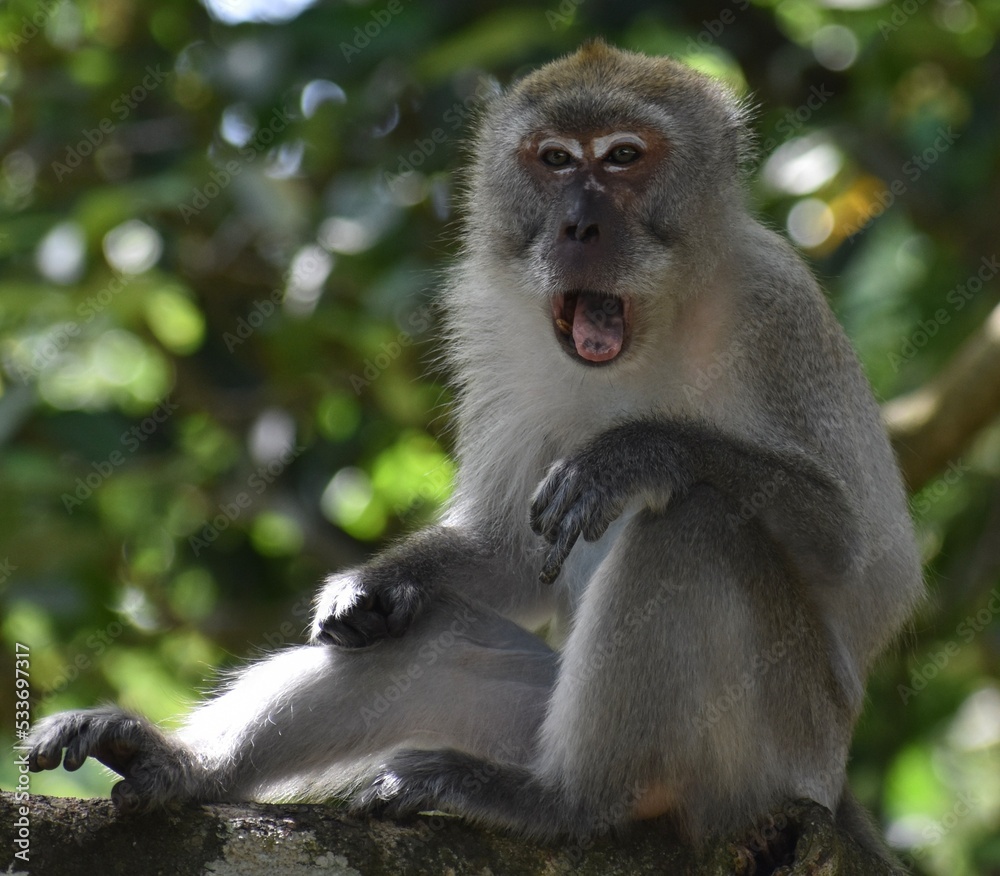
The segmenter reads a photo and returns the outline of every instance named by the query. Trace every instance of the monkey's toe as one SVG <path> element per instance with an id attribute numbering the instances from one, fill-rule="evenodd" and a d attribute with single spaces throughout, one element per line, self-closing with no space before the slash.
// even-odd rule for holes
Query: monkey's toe
<path id="1" fill-rule="evenodd" d="M 62 752 L 61 747 L 52 747 L 45 749 L 37 749 L 29 755 L 29 770 L 32 772 L 37 772 L 59 768 L 62 758 Z"/>
<path id="2" fill-rule="evenodd" d="M 384 619 L 370 612 L 356 612 L 345 616 L 329 616 L 318 622 L 314 637 L 314 641 L 320 644 L 353 649 L 367 647 L 387 635 Z"/>
<path id="3" fill-rule="evenodd" d="M 122 780 L 114 785 L 111 791 L 111 800 L 116 809 L 123 813 L 130 814 L 140 811 L 143 807 L 142 800 L 130 781 L 126 780 Z"/>
<path id="4" fill-rule="evenodd" d="M 434 802 L 428 799 L 421 787 L 414 787 L 395 770 L 387 766 L 351 801 L 351 809 L 357 812 L 383 818 L 396 818 L 412 815 L 418 812 L 435 808 Z"/>

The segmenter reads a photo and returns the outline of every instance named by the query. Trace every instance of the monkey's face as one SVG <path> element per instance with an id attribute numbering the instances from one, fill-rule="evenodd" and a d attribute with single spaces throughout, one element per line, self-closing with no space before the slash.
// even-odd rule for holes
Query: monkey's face
<path id="1" fill-rule="evenodd" d="M 574 361 L 587 366 L 613 366 L 633 358 L 658 341 L 651 332 L 667 323 L 688 285 L 691 266 L 711 259 L 704 238 L 706 228 L 720 228 L 719 215 L 735 197 L 738 145 L 743 129 L 739 107 L 719 85 L 671 60 L 632 55 L 597 43 L 531 74 L 489 108 L 480 131 L 468 199 L 471 248 L 478 250 L 478 263 L 497 277 L 494 286 L 529 299 L 551 323 L 554 339 Z M 724 238 L 710 244 L 724 247 Z"/>
<path id="2" fill-rule="evenodd" d="M 635 208 L 641 203 L 643 190 L 652 184 L 656 169 L 666 158 L 666 138 L 650 127 L 629 129 L 561 131 L 551 129 L 524 139 L 519 148 L 518 159 L 547 209 L 531 255 L 544 274 L 555 336 L 569 354 L 586 364 L 599 365 L 612 362 L 626 351 L 634 331 L 635 295 L 626 282 L 641 248 L 631 233 L 640 221 Z"/>

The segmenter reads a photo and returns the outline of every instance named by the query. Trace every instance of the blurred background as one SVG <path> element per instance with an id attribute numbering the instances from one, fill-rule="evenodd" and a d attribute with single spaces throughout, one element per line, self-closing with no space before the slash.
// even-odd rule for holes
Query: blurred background
<path id="1" fill-rule="evenodd" d="M 217 670 L 305 637 L 311 595 L 325 571 L 360 561 L 384 542 L 432 518 L 451 487 L 446 377 L 433 367 L 437 278 L 455 250 L 454 176 L 474 106 L 483 94 L 597 34 L 623 47 L 677 57 L 723 78 L 758 104 L 759 147 L 752 196 L 768 222 L 785 230 L 820 274 L 895 428 L 927 566 L 930 599 L 898 647 L 879 666 L 850 765 L 854 787 L 919 874 L 1000 874 L 1000 393 L 996 392 L 1000 245 L 1000 3 L 959 0 L 684 0 L 668 4 L 558 0 L 547 3 L 260 0 L 12 0 L 0 7 L 0 618 L 3 716 L 14 716 L 14 648 L 29 649 L 33 717 L 113 699 L 169 722 L 212 684 Z M 33 776 L 37 793 L 103 795 L 112 782 L 90 763 L 78 772 Z M 952 403 L 942 433 L 928 434 L 926 411 Z M 0 759 L 0 786 L 13 788 L 17 776 L 10 755 Z M 13 743 L 14 718 L 3 718 L 0 744 Z"/>

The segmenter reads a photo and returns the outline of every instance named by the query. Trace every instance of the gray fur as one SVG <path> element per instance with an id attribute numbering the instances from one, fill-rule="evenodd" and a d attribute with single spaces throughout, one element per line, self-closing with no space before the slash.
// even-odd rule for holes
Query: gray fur
<path id="1" fill-rule="evenodd" d="M 54 716 L 35 731 L 33 766 L 57 767 L 60 750 L 98 757 L 123 774 L 135 799 L 157 805 L 170 799 L 321 798 L 355 792 L 355 806 L 399 812 L 438 807 L 532 835 L 587 834 L 625 823 L 647 795 L 660 796 L 674 819 L 694 837 L 745 826 L 786 798 L 809 797 L 838 810 L 848 749 L 871 664 L 905 621 L 923 588 L 900 479 L 868 385 L 816 282 L 790 245 L 755 221 L 744 205 L 741 162 L 749 149 L 743 110 L 720 86 L 675 64 L 592 45 L 533 74 L 487 108 L 475 146 L 466 199 L 465 249 L 447 288 L 448 350 L 458 382 L 458 485 L 442 521 L 363 566 L 331 577 L 318 598 L 312 646 L 294 649 L 250 667 L 219 697 L 197 710 L 177 738 L 164 737 L 148 724 L 112 711 Z M 629 199 L 612 199 L 591 179 L 568 200 L 559 194 L 559 176 L 540 187 L 521 161 L 525 139 L 545 132 L 583 137 L 620 128 L 659 131 L 670 144 L 650 183 Z M 593 368 L 569 356 L 554 338 L 549 300 L 566 289 L 584 287 L 631 298 L 634 309 L 631 345 L 616 361 Z M 622 225 L 582 275 L 577 251 L 560 237 L 582 202 Z M 523 629 L 549 619 L 561 655 Z M 102 757 L 112 743 L 126 747 L 130 760 Z"/>

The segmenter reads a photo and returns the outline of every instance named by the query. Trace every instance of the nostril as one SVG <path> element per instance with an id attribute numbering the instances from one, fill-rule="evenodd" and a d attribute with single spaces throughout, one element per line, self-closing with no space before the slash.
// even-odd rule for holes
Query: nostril
<path id="1" fill-rule="evenodd" d="M 595 240 L 599 237 L 599 226 L 595 223 L 582 225 L 578 224 L 568 225 L 564 227 L 564 233 L 569 239 L 584 242 Z"/>

